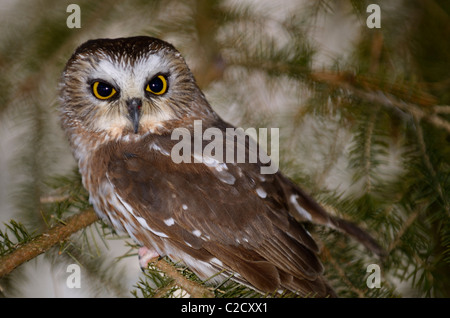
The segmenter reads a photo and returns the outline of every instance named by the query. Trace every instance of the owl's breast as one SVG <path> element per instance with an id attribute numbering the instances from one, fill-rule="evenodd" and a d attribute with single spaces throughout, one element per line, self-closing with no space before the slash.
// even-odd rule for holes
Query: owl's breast
<path id="1" fill-rule="evenodd" d="M 119 217 L 120 210 L 124 210 L 120 205 L 120 203 L 116 197 L 114 186 L 108 181 L 107 174 L 107 168 L 111 157 L 104 150 L 105 147 L 95 147 L 96 145 L 92 143 L 84 143 L 78 142 L 75 138 L 75 151 L 78 155 L 76 157 L 80 174 L 82 178 L 82 183 L 89 194 L 89 201 L 92 205 L 97 215 L 103 220 L 119 231 L 126 231 Z"/>
<path id="2" fill-rule="evenodd" d="M 79 169 L 82 176 L 83 185 L 89 191 L 89 200 L 98 216 L 117 231 L 128 234 L 136 243 L 142 246 L 154 246 L 160 255 L 165 255 L 162 239 L 167 237 L 164 233 L 160 233 L 151 223 L 151 220 L 142 217 L 138 212 L 135 207 L 132 207 L 133 202 L 127 202 L 131 199 L 124 192 L 125 189 L 122 184 L 114 184 L 114 172 L 109 171 L 116 161 L 122 152 L 117 149 L 117 145 L 104 146 L 84 157 L 83 160 L 79 160 Z"/>

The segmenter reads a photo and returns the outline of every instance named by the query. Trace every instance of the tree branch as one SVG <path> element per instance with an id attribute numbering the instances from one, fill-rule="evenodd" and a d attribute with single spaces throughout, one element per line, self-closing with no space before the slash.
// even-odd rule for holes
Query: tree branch
<path id="1" fill-rule="evenodd" d="M 424 97 L 417 97 L 419 103 L 417 104 L 403 101 L 402 99 L 399 99 L 394 95 L 389 92 L 385 92 L 369 87 L 363 89 L 357 87 L 351 82 L 355 80 L 346 78 L 344 74 L 334 73 L 317 72 L 309 74 L 312 80 L 320 82 L 347 90 L 352 92 L 354 95 L 371 102 L 380 104 L 386 107 L 394 107 L 412 115 L 418 121 L 423 120 L 427 121 L 437 127 L 444 129 L 450 133 L 450 122 L 439 116 L 430 112 L 424 111 L 420 105 L 422 104 L 426 105 L 435 100 L 428 100 Z M 442 111 L 447 108 L 437 108 Z"/>
<path id="2" fill-rule="evenodd" d="M 351 291 L 358 295 L 359 298 L 364 298 L 366 297 L 364 291 L 358 288 L 349 280 L 345 271 L 332 256 L 329 250 L 326 246 L 322 246 L 322 255 L 326 255 L 325 256 L 330 262 L 337 272 L 341 279 L 348 287 Z"/>
<path id="3" fill-rule="evenodd" d="M 88 209 L 72 216 L 65 221 L 51 228 L 46 232 L 38 236 L 29 242 L 18 247 L 15 251 L 0 258 L 0 278 L 8 274 L 17 267 L 45 252 L 55 245 L 68 239 L 73 234 L 97 221 L 98 218 L 93 209 Z M 178 272 L 176 268 L 163 260 L 154 259 L 153 265 L 173 279 L 175 283 L 195 298 L 210 298 L 215 295 L 205 287 L 195 282 L 191 281 Z"/>
<path id="4" fill-rule="evenodd" d="M 178 272 L 178 270 L 172 265 L 163 260 L 158 258 L 151 260 L 151 264 L 173 279 L 175 283 L 183 289 L 188 293 L 189 293 L 192 298 L 214 298 L 214 293 L 209 290 L 205 287 L 200 284 L 195 282 L 188 279 Z"/>
<path id="5" fill-rule="evenodd" d="M 414 222 L 416 220 L 420 213 L 419 209 L 418 209 L 412 213 L 408 218 L 406 221 L 404 221 L 401 227 L 397 233 L 394 240 L 390 243 L 388 248 L 387 249 L 387 253 L 389 253 L 398 246 L 402 238 L 405 233 Z"/>
<path id="6" fill-rule="evenodd" d="M 40 235 L 29 242 L 19 247 L 13 252 L 0 258 L 0 278 L 6 275 L 20 265 L 47 251 L 53 246 L 68 239 L 70 235 L 91 224 L 98 220 L 97 216 L 92 209 L 88 209 L 69 218 L 62 224 L 57 225 L 51 228 L 46 232 Z"/>
<path id="7" fill-rule="evenodd" d="M 450 122 L 436 114 L 442 113 L 446 114 L 450 112 L 449 106 L 443 105 L 444 106 L 434 105 L 436 101 L 434 97 L 423 92 L 416 92 L 413 97 L 413 101 L 408 101 L 412 98 L 404 98 L 407 87 L 398 86 L 394 89 L 382 91 L 378 83 L 372 83 L 364 77 L 358 78 L 348 73 L 323 72 L 319 71 L 311 72 L 307 69 L 301 67 L 293 69 L 288 65 L 267 62 L 253 61 L 253 63 L 234 63 L 239 65 L 283 73 L 294 73 L 306 75 L 308 79 L 318 83 L 322 83 L 330 86 L 337 87 L 350 92 L 355 96 L 370 102 L 379 104 L 385 107 L 398 109 L 405 113 L 412 115 L 417 120 L 424 120 L 439 128 L 450 132 Z M 423 109 L 429 108 L 428 111 Z"/>

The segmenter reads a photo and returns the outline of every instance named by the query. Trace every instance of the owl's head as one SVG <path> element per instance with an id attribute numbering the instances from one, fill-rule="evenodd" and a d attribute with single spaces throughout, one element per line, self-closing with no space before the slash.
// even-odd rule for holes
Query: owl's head
<path id="1" fill-rule="evenodd" d="M 170 121 L 179 120 L 200 112 L 210 112 L 209 106 L 194 79 L 182 56 L 171 44 L 155 38 L 141 36 L 128 38 L 90 40 L 78 47 L 66 65 L 61 82 L 62 117 L 65 128 L 76 125 L 87 131 L 106 133 L 111 136 L 124 136 L 130 134 L 145 134 Z"/>

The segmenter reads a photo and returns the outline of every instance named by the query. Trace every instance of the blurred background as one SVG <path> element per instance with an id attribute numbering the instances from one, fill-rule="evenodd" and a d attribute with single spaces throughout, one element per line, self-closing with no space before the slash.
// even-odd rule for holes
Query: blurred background
<path id="1" fill-rule="evenodd" d="M 239 127 L 276 127 L 280 129 L 280 169 L 299 184 L 330 211 L 367 229 L 387 251 L 387 258 L 379 259 L 354 241 L 330 229 L 307 226 L 319 243 L 327 277 L 341 297 L 450 297 L 450 2 L 445 0 L 377 1 L 347 0 L 200 0 L 106 1 L 0 0 L 0 255 L 5 255 L 23 241 L 18 223 L 32 236 L 43 232 L 53 223 L 87 207 L 87 197 L 80 185 L 75 163 L 59 125 L 58 114 L 58 82 L 65 63 L 77 46 L 89 39 L 141 35 L 155 36 L 172 43 L 182 53 L 213 108 L 227 121 Z M 139 269 L 136 253 L 129 239 L 113 233 L 103 225 L 98 223 L 72 236 L 70 240 L 18 268 L 0 281 L 0 295 L 8 297 L 123 297 L 144 296 L 143 283 L 147 278 Z M 67 288 L 67 264 L 78 263 L 82 269 L 82 284 L 80 289 Z M 381 287 L 367 288 L 367 267 L 372 263 L 381 267 Z M 81 28 L 69 28 L 66 22 L 71 13 L 65 11 L 72 2 L 81 8 Z M 380 28 L 369 28 L 367 8 L 369 4 L 380 4 Z"/>

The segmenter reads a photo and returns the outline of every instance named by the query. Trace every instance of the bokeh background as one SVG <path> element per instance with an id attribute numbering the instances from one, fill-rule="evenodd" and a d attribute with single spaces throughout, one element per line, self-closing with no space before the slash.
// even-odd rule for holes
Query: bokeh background
<path id="1" fill-rule="evenodd" d="M 94 38 L 151 35 L 171 42 L 182 53 L 211 105 L 227 121 L 239 127 L 276 127 L 280 129 L 280 168 L 333 213 L 357 223 L 368 230 L 387 251 L 386 259 L 379 259 L 354 241 L 330 229 L 306 225 L 320 243 L 327 276 L 341 297 L 450 297 L 450 287 L 450 2 L 445 0 L 409 1 L 307 0 L 155 0 L 114 1 L 0 0 L 0 234 L 0 243 L 17 240 L 11 220 L 23 224 L 32 235 L 41 233 L 52 223 L 83 208 L 83 196 L 74 162 L 58 121 L 58 81 L 65 64 L 76 47 L 86 40 Z M 136 252 L 128 238 L 112 233 L 100 223 L 88 228 L 61 245 L 25 264 L 0 281 L 0 294 L 7 297 L 45 297 L 144 296 L 140 282 L 146 279 L 138 268 Z M 68 289 L 66 268 L 71 262 L 82 266 L 82 288 Z M 381 10 L 381 28 L 367 28 L 367 5 L 379 3 Z M 81 28 L 68 28 L 66 8 L 73 2 L 81 7 Z M 378 264 L 381 269 L 381 287 L 370 289 L 366 284 L 368 264 Z"/>

